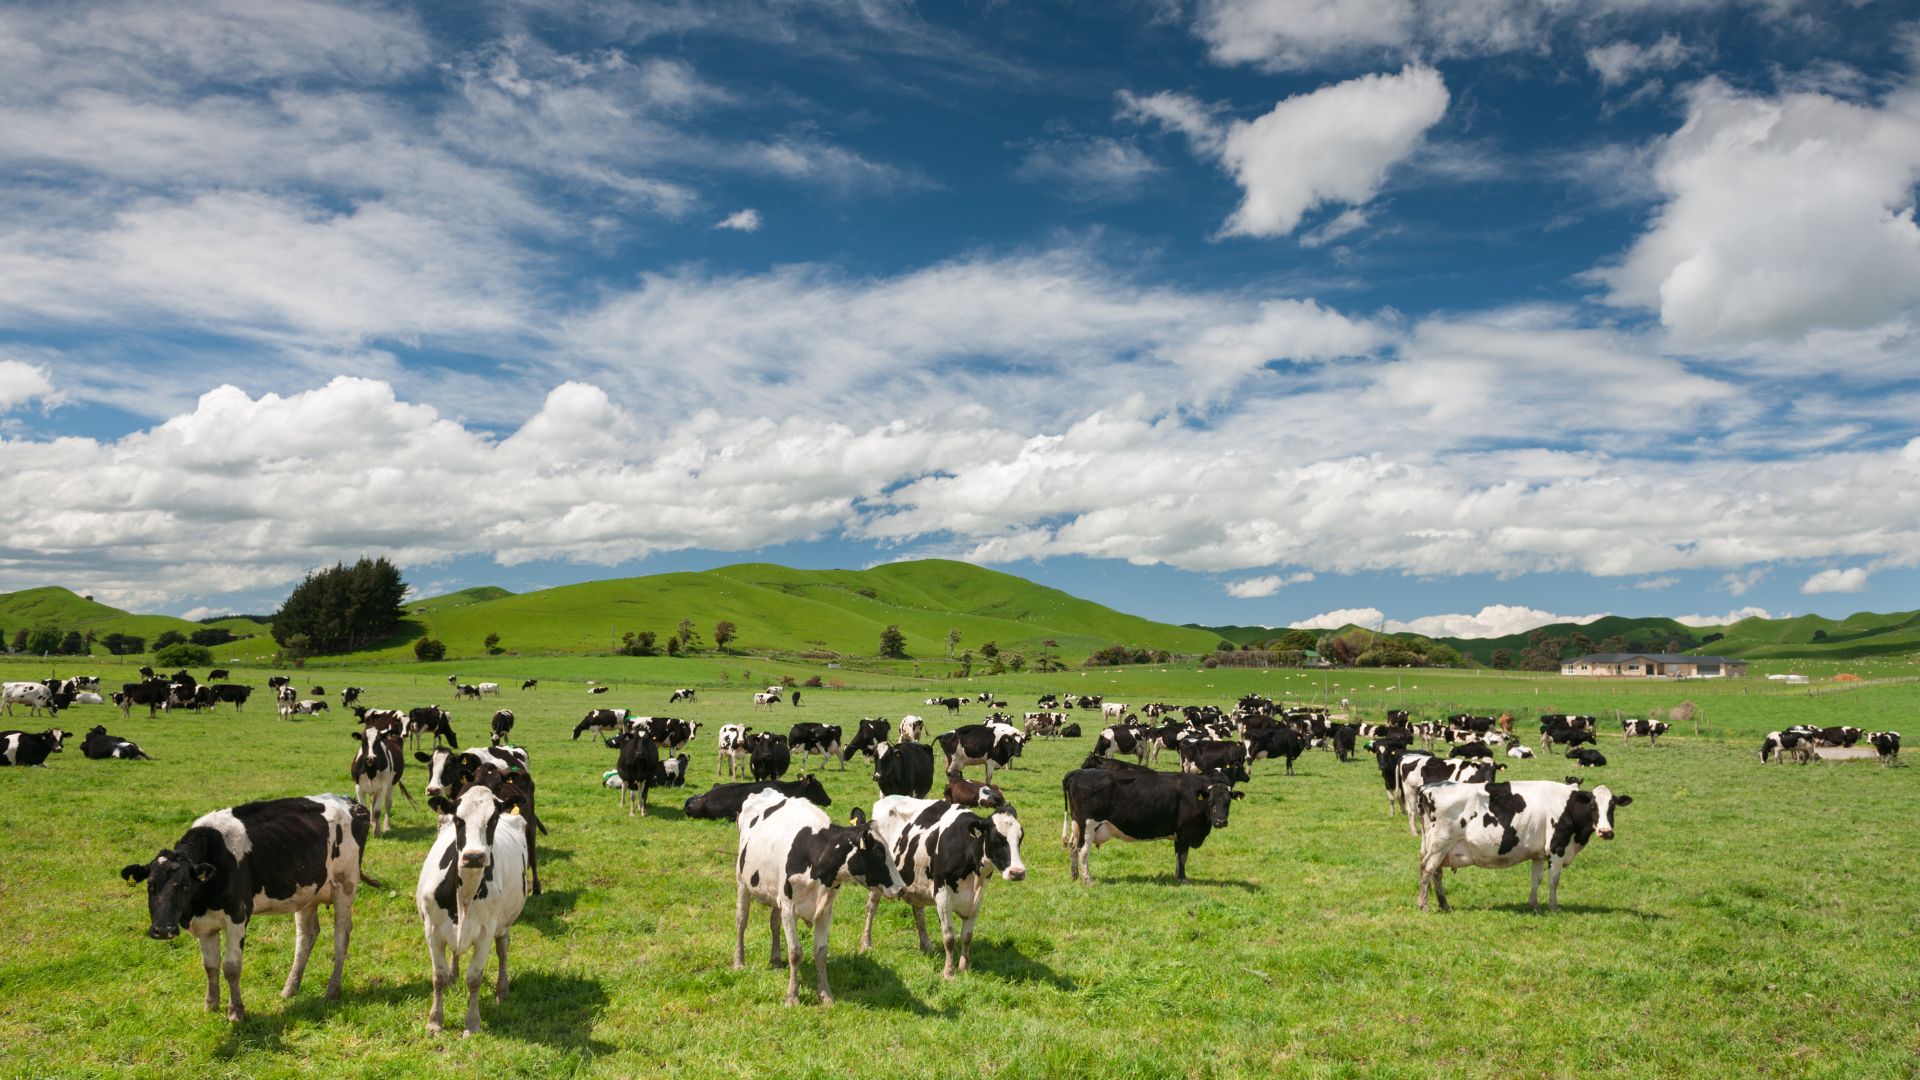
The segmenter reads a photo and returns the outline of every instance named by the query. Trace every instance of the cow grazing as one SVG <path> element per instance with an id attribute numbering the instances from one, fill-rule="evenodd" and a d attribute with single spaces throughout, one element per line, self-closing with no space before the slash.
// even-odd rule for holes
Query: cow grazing
<path id="1" fill-rule="evenodd" d="M 595 709 L 588 712 L 573 730 L 572 739 L 577 740 L 581 734 L 589 730 L 602 731 L 619 728 L 627 718 L 627 709 Z"/>
<path id="2" fill-rule="evenodd" d="M 539 679 L 528 679 L 523 681 L 522 685 L 520 689 L 523 691 L 531 690 L 537 688 Z"/>
<path id="3" fill-rule="evenodd" d="M 1249 731 L 1242 743 L 1246 761 L 1251 762 L 1265 758 L 1284 759 L 1286 775 L 1294 775 L 1294 761 L 1306 750 L 1306 739 L 1291 728 L 1279 727 Z"/>
<path id="4" fill-rule="evenodd" d="M 56 693 L 43 684 L 32 682 L 6 682 L 0 689 L 0 702 L 4 702 L 5 715 L 12 715 L 15 704 L 26 705 L 30 716 L 40 716 L 43 709 L 49 717 L 56 716 L 60 707 L 56 700 Z"/>
<path id="5" fill-rule="evenodd" d="M 358 745 L 350 767 L 350 774 L 356 788 L 356 801 L 366 806 L 372 821 L 374 836 L 391 830 L 391 809 L 393 793 L 403 766 L 398 737 L 390 735 L 375 727 L 366 727 L 351 735 Z"/>
<path id="6" fill-rule="evenodd" d="M 1790 755 L 1802 765 L 1811 764 L 1815 759 L 1813 737 L 1799 731 L 1790 730 L 1769 732 L 1764 738 L 1760 753 L 1763 762 L 1770 761 L 1782 762 Z"/>
<path id="7" fill-rule="evenodd" d="M 834 826 L 825 811 L 811 802 L 764 791 L 751 796 L 742 807 L 737 863 L 736 944 L 732 965 L 737 969 L 745 967 L 745 932 L 749 913 L 755 901 L 771 907 L 771 963 L 779 965 L 781 934 L 785 936 L 789 978 L 785 1003 L 797 1005 L 801 951 L 797 924 L 807 922 L 812 928 L 818 991 L 822 1005 L 832 1003 L 826 963 L 834 903 L 841 887 L 849 883 L 875 888 L 888 898 L 898 897 L 905 887 L 878 831 L 857 808 L 853 812 L 851 826 Z"/>
<path id="8" fill-rule="evenodd" d="M 130 760 L 153 760 L 133 742 L 107 734 L 105 726 L 95 726 L 85 736 L 81 748 L 84 756 L 93 760 L 121 759 Z"/>
<path id="9" fill-rule="evenodd" d="M 30 733 L 18 730 L 0 731 L 0 766 L 44 767 L 46 758 L 52 754 L 64 752 L 64 740 L 68 733 L 59 729 L 50 729 L 37 733 Z"/>
<path id="10" fill-rule="evenodd" d="M 771 781 L 717 785 L 705 793 L 687 799 L 683 805 L 684 814 L 689 818 L 715 820 L 735 820 L 746 800 L 757 792 L 771 790 L 788 797 L 805 799 L 823 807 L 831 805 L 831 800 L 820 781 L 810 773 L 791 781 Z"/>
<path id="11" fill-rule="evenodd" d="M 1025 868 L 1020 849 L 1024 831 L 1013 807 L 1003 806 L 986 818 L 950 802 L 891 796 L 875 803 L 872 820 L 906 887 L 898 896 L 912 907 L 923 953 L 933 952 L 925 926 L 925 908 L 932 906 L 939 921 L 945 956 L 943 979 L 970 968 L 970 948 L 986 884 L 997 871 L 1009 881 L 1024 880 Z M 872 927 L 884 890 L 870 887 L 860 950 L 872 948 Z M 957 916 L 961 924 L 957 934 L 953 924 Z"/>
<path id="12" fill-rule="evenodd" d="M 479 700 L 481 694 L 478 686 L 467 684 L 460 684 L 455 687 L 454 694 L 456 701 L 466 699 Z"/>
<path id="13" fill-rule="evenodd" d="M 924 719 L 918 716 L 909 714 L 902 717 L 899 727 L 899 736 L 902 741 L 911 742 L 920 742 L 924 737 Z"/>
<path id="14" fill-rule="evenodd" d="M 1876 751 L 1883 767 L 1897 766 L 1901 742 L 1900 732 L 1883 731 L 1867 733 L 1866 738 Z"/>
<path id="15" fill-rule="evenodd" d="M 696 688 L 681 688 L 673 691 L 670 696 L 670 705 L 684 701 L 690 702 L 695 700 L 696 694 Z"/>
<path id="16" fill-rule="evenodd" d="M 811 722 L 803 722 L 793 726 L 788 733 L 788 744 L 792 752 L 800 756 L 800 765 L 804 770 L 809 754 L 821 754 L 821 765 L 823 769 L 829 758 L 840 753 L 842 730 L 839 725 L 828 725 Z M 840 760 L 840 769 L 845 770 L 845 759 Z"/>
<path id="17" fill-rule="evenodd" d="M 1623 742 L 1629 742 L 1636 737 L 1646 737 L 1651 745 L 1657 746 L 1657 739 L 1669 731 L 1670 726 L 1667 722 L 1648 719 L 1623 719 Z"/>
<path id="18" fill-rule="evenodd" d="M 1429 885 L 1441 911 L 1450 910 L 1441 875 L 1444 868 L 1471 866 L 1502 868 L 1529 861 L 1533 864 L 1530 906 L 1538 912 L 1538 889 L 1543 871 L 1549 872 L 1549 911 L 1557 911 L 1557 886 L 1562 872 L 1596 834 L 1606 841 L 1614 838 L 1613 811 L 1632 802 L 1631 796 L 1616 796 L 1604 784 L 1588 792 L 1575 786 L 1548 781 L 1521 781 L 1501 783 L 1447 783 L 1430 785 L 1421 792 L 1419 809 L 1426 825 L 1422 838 L 1419 909 L 1427 911 Z"/>
<path id="19" fill-rule="evenodd" d="M 490 721 L 492 745 L 498 746 L 506 744 L 513 728 L 515 721 L 514 713 L 507 709 L 496 710 Z"/>
<path id="20" fill-rule="evenodd" d="M 429 1031 L 436 1034 L 443 1028 L 445 994 L 463 954 L 472 952 L 465 972 L 469 998 L 464 1030 L 469 1036 L 480 1029 L 479 998 L 489 942 L 497 955 L 496 1002 L 505 1000 L 509 984 L 507 962 L 511 928 L 524 907 L 529 829 L 518 809 L 477 784 L 455 800 L 436 795 L 429 803 L 441 816 L 438 834 L 422 866 L 416 891 L 416 907 L 421 917 L 432 966 L 433 1001 L 428 1020 Z"/>
<path id="21" fill-rule="evenodd" d="M 211 669 L 207 676 L 206 681 L 210 683 L 219 680 L 228 679 L 232 677 L 228 669 Z"/>
<path id="22" fill-rule="evenodd" d="M 357 703 L 360 697 L 364 692 L 363 688 L 355 686 L 347 686 L 341 690 L 341 707 L 345 709 L 350 708 Z"/>
<path id="23" fill-rule="evenodd" d="M 933 752 L 930 746 L 914 743 L 890 744 L 883 740 L 875 745 L 873 753 L 873 777 L 882 795 L 897 795 L 925 798 L 931 789 L 933 781 Z"/>
<path id="24" fill-rule="evenodd" d="M 1093 884 L 1088 861 L 1091 848 L 1111 840 L 1145 841 L 1172 837 L 1176 847 L 1176 881 L 1186 883 L 1185 867 L 1189 850 L 1201 847 L 1213 829 L 1227 827 L 1231 801 L 1244 797 L 1218 776 L 1082 768 L 1066 774 L 1061 782 L 1067 808 L 1062 840 L 1070 856 L 1070 878 Z"/>
<path id="25" fill-rule="evenodd" d="M 1004 794 L 1000 789 L 983 782 L 973 781 L 950 775 L 942 796 L 947 802 L 969 807 L 992 808 L 1006 805 Z"/>
<path id="26" fill-rule="evenodd" d="M 736 724 L 724 724 L 719 730 L 717 738 L 716 777 L 718 777 L 723 763 L 730 778 L 737 776 L 742 759 L 747 755 L 746 740 L 749 728 Z"/>
<path id="27" fill-rule="evenodd" d="M 450 714 L 441 706 L 427 706 L 410 709 L 407 714 L 407 730 L 411 736 L 413 744 L 417 747 L 423 734 L 432 735 L 432 745 L 437 746 L 443 742 L 449 746 L 457 745 L 458 740 L 450 722 Z"/>
<path id="28" fill-rule="evenodd" d="M 632 817 L 637 807 L 640 816 L 646 816 L 646 792 L 660 771 L 660 758 L 656 744 L 650 736 L 643 732 L 628 730 L 613 738 L 606 740 L 606 746 L 619 752 L 615 770 L 622 783 L 620 804 Z"/>
<path id="29" fill-rule="evenodd" d="M 784 700 L 783 693 L 776 691 L 771 692 L 758 692 L 753 695 L 753 707 L 765 707 L 769 708 L 774 705 L 782 704 Z"/>
<path id="30" fill-rule="evenodd" d="M 846 743 L 841 752 L 843 760 L 849 760 L 857 752 L 872 756 L 875 746 L 888 740 L 890 725 L 886 719 L 862 718 L 859 722 L 854 737 Z"/>
<path id="31" fill-rule="evenodd" d="M 772 733 L 758 733 L 747 736 L 750 773 L 756 781 L 777 780 L 787 772 L 791 765 L 791 751 L 786 737 Z"/>
<path id="32" fill-rule="evenodd" d="M 591 695 L 595 695 L 609 693 L 611 686 L 593 686 L 589 688 L 587 692 Z"/>
<path id="33" fill-rule="evenodd" d="M 170 940 L 184 928 L 198 939 L 207 982 L 206 1009 L 215 1011 L 220 1005 L 220 976 L 224 974 L 229 992 L 228 1020 L 238 1022 L 246 1017 L 240 989 L 244 938 L 253 916 L 291 913 L 295 919 L 295 956 L 281 995 L 290 998 L 298 989 L 319 929 L 318 908 L 324 904 L 333 906 L 334 942 L 333 969 L 325 997 L 338 998 L 350 938 L 353 900 L 361 882 L 382 887 L 362 873 L 361 862 L 370 826 L 369 811 L 342 796 L 322 795 L 256 802 L 214 811 L 195 820 L 174 847 L 162 850 L 148 863 L 127 865 L 120 876 L 130 884 L 147 883 L 151 939 Z M 225 933 L 224 956 L 219 939 Z"/>
<path id="34" fill-rule="evenodd" d="M 268 680 L 268 689 L 277 691 L 291 684 L 290 678 L 285 676 L 271 676 Z M 151 678 L 153 674 L 151 668 L 143 667 L 139 670 L 142 677 Z"/>
<path id="35" fill-rule="evenodd" d="M 1577 747 L 1565 755 L 1568 759 L 1576 761 L 1582 768 L 1603 767 L 1607 764 L 1606 758 L 1596 749 L 1588 747 Z"/>
<path id="36" fill-rule="evenodd" d="M 923 703 L 928 706 L 940 705 L 946 708 L 950 715 L 957 714 L 965 700 L 958 697 L 945 697 L 943 698 L 929 698 Z"/>
<path id="37" fill-rule="evenodd" d="M 1543 727 L 1540 750 L 1544 752 L 1552 749 L 1555 744 L 1572 747 L 1584 744 L 1597 744 L 1596 735 L 1590 730 L 1565 726 Z"/>

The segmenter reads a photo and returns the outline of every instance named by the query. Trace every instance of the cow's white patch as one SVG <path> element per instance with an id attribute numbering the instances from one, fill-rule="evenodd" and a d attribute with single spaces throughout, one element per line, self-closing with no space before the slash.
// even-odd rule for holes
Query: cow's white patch
<path id="1" fill-rule="evenodd" d="M 193 822 L 193 827 L 207 827 L 219 832 L 226 847 L 236 861 L 243 860 L 251 850 L 252 844 L 244 826 L 232 813 L 230 807 L 208 813 Z"/>

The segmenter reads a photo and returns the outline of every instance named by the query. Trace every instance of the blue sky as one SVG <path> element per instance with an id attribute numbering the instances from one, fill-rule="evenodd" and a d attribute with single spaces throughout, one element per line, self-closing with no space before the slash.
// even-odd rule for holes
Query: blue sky
<path id="1" fill-rule="evenodd" d="M 1920 269 L 1920 23 L 1891 3 L 1359 0 L 1080 4 L 785 2 L 408 5 L 130 1 L 0 9 L 0 478 L 16 511 L 0 556 L 0 589 L 62 583 L 145 611 L 266 611 L 312 565 L 388 553 L 428 592 L 490 582 L 515 588 L 757 559 L 830 567 L 928 555 L 967 558 L 1162 619 L 1279 625 L 1362 619 L 1438 632 L 1505 633 L 1560 616 L 1663 614 L 1693 618 L 1914 607 L 1920 557 Z"/>

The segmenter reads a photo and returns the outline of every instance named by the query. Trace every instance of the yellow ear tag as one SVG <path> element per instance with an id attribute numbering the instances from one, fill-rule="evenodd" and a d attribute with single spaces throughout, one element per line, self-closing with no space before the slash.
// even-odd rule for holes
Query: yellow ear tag
<path id="1" fill-rule="evenodd" d="M 521 810 L 518 805 L 510 806 L 510 814 L 517 816 L 521 816 Z"/>

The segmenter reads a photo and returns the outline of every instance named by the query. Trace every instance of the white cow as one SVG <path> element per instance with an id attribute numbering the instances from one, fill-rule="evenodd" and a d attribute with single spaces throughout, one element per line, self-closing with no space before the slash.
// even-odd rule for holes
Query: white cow
<path id="1" fill-rule="evenodd" d="M 729 778 L 736 778 L 740 765 L 746 761 L 748 753 L 745 743 L 747 734 L 750 728 L 736 724 L 726 724 L 721 726 L 718 733 L 718 755 L 716 759 L 716 777 L 719 775 L 723 762 Z"/>
<path id="2" fill-rule="evenodd" d="M 766 692 L 753 694 L 753 705 L 757 707 L 770 707 L 774 705 L 781 704 L 784 699 L 783 694 L 777 691 Z"/>
<path id="3" fill-rule="evenodd" d="M 1116 719 L 1124 718 L 1129 710 L 1128 704 L 1116 702 L 1108 702 L 1101 705 L 1103 719 L 1111 718 Z"/>
<path id="4" fill-rule="evenodd" d="M 52 694 L 45 685 L 33 682 L 6 682 L 0 689 L 0 701 L 4 701 L 5 715 L 13 715 L 13 705 L 22 704 L 29 706 L 29 715 L 38 716 L 43 708 L 49 716 L 57 715 L 57 710 L 52 701 Z"/>
<path id="5" fill-rule="evenodd" d="M 443 1023 L 445 990 L 454 982 L 454 965 L 471 949 L 466 975 L 469 998 L 464 1030 L 468 1036 L 480 1030 L 479 995 L 490 940 L 498 957 L 496 1001 L 504 1001 L 509 985 L 507 961 L 511 928 L 524 906 L 528 846 L 527 823 L 517 810 L 485 787 L 475 786 L 466 791 L 457 802 L 437 795 L 429 802 L 441 815 L 438 835 L 424 862 L 416 890 L 416 906 L 421 917 L 432 964 L 433 1001 L 428 1020 L 429 1032 L 440 1033 Z"/>
<path id="6" fill-rule="evenodd" d="M 479 695 L 491 694 L 497 696 L 501 695 L 501 685 L 497 682 L 481 682 L 476 685 L 476 689 Z"/>
<path id="7" fill-rule="evenodd" d="M 1419 795 L 1419 811 L 1426 825 L 1422 838 L 1419 908 L 1426 912 L 1430 885 L 1442 911 L 1450 910 L 1441 876 L 1444 868 L 1471 866 L 1502 868 L 1529 861 L 1533 864 L 1530 906 L 1538 912 L 1538 890 L 1543 871 L 1549 872 L 1549 911 L 1557 911 L 1557 884 L 1564 869 L 1596 834 L 1604 840 L 1614 839 L 1613 810 L 1631 804 L 1631 796 L 1616 796 L 1604 785 L 1587 792 L 1576 785 L 1547 781 L 1522 781 L 1507 783 L 1430 783 Z"/>
<path id="8" fill-rule="evenodd" d="M 754 901 L 770 906 L 771 937 L 770 962 L 779 965 L 781 936 L 784 932 L 789 976 L 785 1004 L 798 1005 L 798 975 L 801 956 L 798 923 L 804 921 L 812 927 L 817 986 L 822 1005 L 832 1003 L 826 963 L 833 909 L 840 887 L 850 882 L 878 888 L 888 897 L 897 897 L 905 886 L 876 829 L 857 808 L 852 813 L 852 826 L 835 826 L 824 810 L 804 799 L 769 789 L 754 793 L 743 803 L 739 818 L 737 881 L 735 970 L 745 967 L 745 926 Z"/>
<path id="9" fill-rule="evenodd" d="M 902 717 L 898 727 L 900 741 L 911 742 L 919 742 L 923 739 L 925 722 L 923 718 L 917 715 L 908 714 Z"/>
<path id="10" fill-rule="evenodd" d="M 1009 881 L 1024 880 L 1026 870 L 1019 850 L 1024 831 L 1012 806 L 1003 805 L 987 818 L 953 803 L 891 795 L 874 803 L 872 820 L 893 857 L 901 877 L 909 884 L 900 897 L 912 907 L 922 952 L 933 952 L 926 930 L 925 908 L 934 906 L 940 925 L 945 956 L 943 978 L 952 979 L 957 970 L 969 970 L 971 943 L 986 884 L 997 870 Z M 871 949 L 874 918 L 882 897 L 882 889 L 870 888 L 860 948 L 863 952 Z M 956 915 L 962 922 L 957 936 L 953 925 Z"/>

